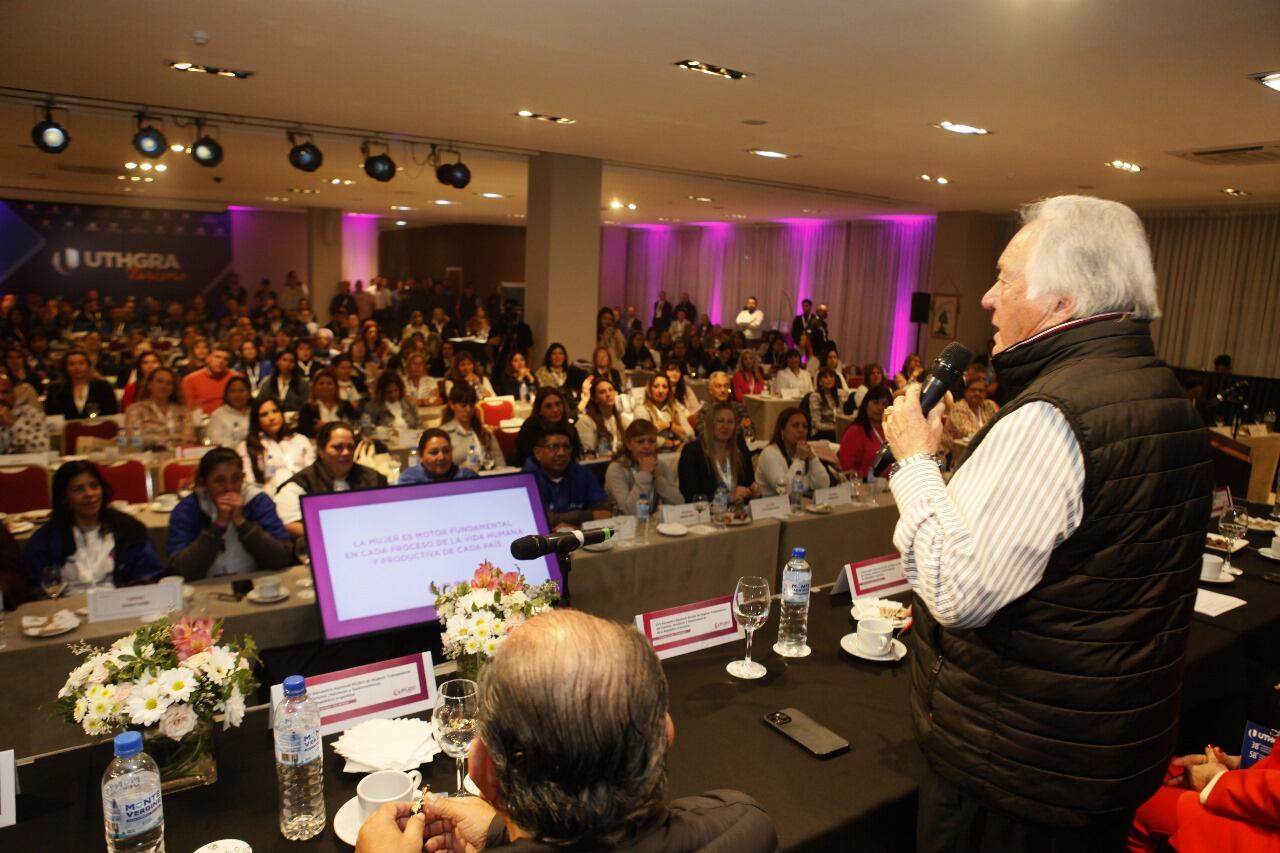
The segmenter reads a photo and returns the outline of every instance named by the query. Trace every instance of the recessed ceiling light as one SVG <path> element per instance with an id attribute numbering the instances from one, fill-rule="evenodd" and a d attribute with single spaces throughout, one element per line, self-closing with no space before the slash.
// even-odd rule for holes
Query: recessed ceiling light
<path id="1" fill-rule="evenodd" d="M 149 183 L 154 181 L 154 178 L 150 176 L 143 177 L 143 181 Z"/>
<path id="2" fill-rule="evenodd" d="M 745 119 L 741 121 L 744 125 L 753 126 L 762 126 L 768 124 L 768 120 L 758 119 Z"/>
<path id="3" fill-rule="evenodd" d="M 747 216 L 742 214 L 729 214 L 729 218 L 743 220 L 747 219 Z"/>
<path id="4" fill-rule="evenodd" d="M 153 168 L 153 164 L 148 162 L 144 162 L 139 165 L 139 168 L 143 171 L 149 171 Z"/>
<path id="5" fill-rule="evenodd" d="M 167 165 L 163 164 L 156 164 L 153 169 L 157 172 L 163 172 L 167 171 Z"/>
<path id="6" fill-rule="evenodd" d="M 1256 80 L 1263 85 L 1275 91 L 1280 91 L 1280 71 L 1273 71 L 1271 72 L 1264 72 L 1250 75 L 1251 78 Z"/>
<path id="7" fill-rule="evenodd" d="M 131 170 L 136 169 L 138 166 L 137 162 L 129 161 L 124 164 L 124 168 Z"/>
<path id="8" fill-rule="evenodd" d="M 633 202 L 626 205 L 627 209 L 631 210 L 633 211 L 637 209 L 637 205 Z"/>
<path id="9" fill-rule="evenodd" d="M 413 209 L 411 206 L 401 205 L 392 205 L 390 210 L 399 211 L 410 211 Z"/>
<path id="10" fill-rule="evenodd" d="M 700 72 L 706 74 L 732 80 L 739 80 L 753 75 L 749 73 L 721 66 L 713 65 L 692 59 L 688 59 L 673 63 L 680 69 Z"/>
<path id="11" fill-rule="evenodd" d="M 544 122 L 560 124 L 572 124 L 576 121 L 566 117 L 537 113 L 523 109 L 516 112 L 515 115 L 522 118 L 531 119 Z"/>
<path id="12" fill-rule="evenodd" d="M 932 176 L 925 174 L 920 174 L 920 179 L 927 182 L 932 181 Z"/>
<path id="13" fill-rule="evenodd" d="M 174 143 L 169 146 L 170 150 L 176 153 L 180 153 L 184 152 L 185 146 L 179 143 Z"/>
<path id="14" fill-rule="evenodd" d="M 176 61 L 168 63 L 174 71 L 200 73 L 238 79 L 246 79 L 253 75 L 253 71 L 230 69 L 198 64 L 184 61 Z"/>
<path id="15" fill-rule="evenodd" d="M 1228 187 L 1221 190 L 1222 193 L 1237 197 L 1242 197 L 1251 195 L 1251 193 L 1241 189 Z"/>
<path id="16" fill-rule="evenodd" d="M 987 135 L 990 133 L 987 129 L 963 123 L 955 123 L 948 121 L 942 121 L 932 125 L 933 127 L 950 132 L 965 135 Z"/>
<path id="17" fill-rule="evenodd" d="M 934 179 L 937 184 L 944 185 L 949 184 L 949 180 L 945 177 L 940 176 Z"/>
<path id="18" fill-rule="evenodd" d="M 624 206 L 623 202 L 615 199 L 609 203 L 610 208 L 615 210 L 622 209 Z"/>
<path id="19" fill-rule="evenodd" d="M 125 180 L 127 176 L 123 175 L 118 175 L 116 180 Z"/>
<path id="20" fill-rule="evenodd" d="M 403 220 L 396 220 L 395 223 L 396 226 L 402 227 L 407 225 L 407 221 Z"/>
<path id="21" fill-rule="evenodd" d="M 504 199 L 508 197 L 502 193 L 492 192 L 481 192 L 475 194 L 483 198 L 490 199 Z"/>
<path id="22" fill-rule="evenodd" d="M 457 202 L 451 200 L 445 199 L 436 199 L 432 201 L 433 204 L 441 206 L 448 206 L 457 204 Z"/>
<path id="23" fill-rule="evenodd" d="M 134 175 L 130 177 L 130 181 L 135 182 L 137 182 L 141 180 L 141 176 L 137 175 Z"/>
<path id="24" fill-rule="evenodd" d="M 791 154 L 772 150 L 753 148 L 747 150 L 747 152 L 760 157 L 771 159 L 795 159 L 801 155 L 795 154 Z"/>
<path id="25" fill-rule="evenodd" d="M 332 178 L 329 182 L 334 185 L 337 185 L 341 183 L 341 179 L 337 178 Z"/>
<path id="26" fill-rule="evenodd" d="M 704 203 L 709 203 L 714 201 L 714 199 L 710 197 L 704 196 L 695 196 L 691 195 L 687 197 L 691 200 Z"/>
<path id="27" fill-rule="evenodd" d="M 344 179 L 341 183 L 348 186 L 351 185 L 355 184 L 355 181 L 350 179 Z"/>
<path id="28" fill-rule="evenodd" d="M 1137 164 L 1117 159 L 1103 165 L 1119 170 L 1135 174 L 1143 171 L 1143 167 Z"/>

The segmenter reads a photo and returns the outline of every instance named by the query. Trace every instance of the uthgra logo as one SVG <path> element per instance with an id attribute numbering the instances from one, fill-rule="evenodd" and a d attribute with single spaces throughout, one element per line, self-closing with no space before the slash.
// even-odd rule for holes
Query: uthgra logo
<path id="1" fill-rule="evenodd" d="M 59 274 L 69 276 L 83 270 L 125 270 L 130 281 L 185 281 L 187 276 L 175 254 L 110 251 L 83 251 L 69 247 L 52 252 L 52 265 Z"/>

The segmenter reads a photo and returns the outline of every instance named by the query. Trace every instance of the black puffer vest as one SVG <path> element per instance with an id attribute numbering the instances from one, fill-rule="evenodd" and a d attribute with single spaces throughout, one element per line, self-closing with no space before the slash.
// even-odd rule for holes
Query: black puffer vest
<path id="1" fill-rule="evenodd" d="M 298 472 L 280 487 L 293 483 L 300 486 L 307 495 L 330 493 L 334 491 L 334 479 L 318 458 L 315 462 Z M 357 463 L 353 465 L 346 479 L 351 491 L 356 491 L 380 487 L 388 485 L 387 479 L 380 472 Z"/>
<path id="2" fill-rule="evenodd" d="M 918 606 L 912 704 L 917 740 L 934 770 L 990 806 L 1025 821 L 1068 828 L 1085 828 L 1123 822 L 1158 786 L 1175 742 L 1184 658 L 1213 486 L 1213 473 L 1206 430 L 1169 369 L 1155 354 L 1147 323 L 1109 315 L 1058 329 L 996 355 L 995 363 L 1006 406 L 972 441 L 968 459 L 999 421 L 1030 401 L 1049 401 L 1066 416 L 1082 449 L 1085 466 L 1083 517 L 1079 528 L 1053 552 L 1039 585 L 1004 608 L 982 629 L 956 630 L 940 627 L 922 603 Z"/>

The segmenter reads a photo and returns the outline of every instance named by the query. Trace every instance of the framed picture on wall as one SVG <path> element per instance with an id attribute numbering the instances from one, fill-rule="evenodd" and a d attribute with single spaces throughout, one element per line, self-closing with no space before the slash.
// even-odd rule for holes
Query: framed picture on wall
<path id="1" fill-rule="evenodd" d="M 930 320 L 930 335 L 933 339 L 948 340 L 953 340 L 956 335 L 958 308 L 959 299 L 957 294 L 934 294 L 932 298 Z"/>

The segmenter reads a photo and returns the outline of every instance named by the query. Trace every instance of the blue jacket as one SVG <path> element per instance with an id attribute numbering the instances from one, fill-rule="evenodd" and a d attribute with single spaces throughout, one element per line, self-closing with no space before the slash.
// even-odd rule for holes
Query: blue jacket
<path id="1" fill-rule="evenodd" d="M 192 580 L 206 577 L 224 550 L 225 537 L 212 527 L 212 519 L 202 510 L 197 491 L 180 501 L 171 515 L 167 543 L 168 553 L 167 568 L 170 573 Z M 236 527 L 237 538 L 254 563 L 252 570 L 273 570 L 285 568 L 295 562 L 293 542 L 277 515 L 273 500 L 254 485 L 245 485 L 243 513 L 246 522 Z"/>
<path id="2" fill-rule="evenodd" d="M 153 581 L 164 575 L 165 569 L 144 526 L 131 516 L 108 508 L 102 512 L 111 515 L 116 546 L 114 553 L 115 566 L 112 576 L 113 586 L 120 587 Z M 63 564 L 75 550 L 69 531 L 63 531 L 51 522 L 37 529 L 27 544 L 24 553 L 25 571 L 29 587 L 33 592 L 41 589 L 41 574 L 45 566 Z"/>
<path id="3" fill-rule="evenodd" d="M 402 471 L 396 484 L 417 484 L 446 481 L 475 479 L 479 476 L 474 470 L 456 465 L 453 475 L 439 478 L 432 478 L 419 463 L 411 466 Z"/>
<path id="4" fill-rule="evenodd" d="M 540 495 L 548 516 L 548 521 L 554 526 L 559 523 L 578 524 L 591 518 L 591 509 L 608 507 L 609 499 L 601 484 L 590 470 L 575 462 L 570 462 L 565 474 L 558 483 L 551 481 L 533 458 L 529 458 L 521 470 L 534 473 Z"/>
<path id="5" fill-rule="evenodd" d="M 171 514 L 166 546 L 167 552 L 172 556 L 184 549 L 212 524 L 212 520 L 200 509 L 197 493 L 193 492 L 179 502 Z M 273 500 L 263 490 L 259 492 L 244 504 L 243 513 L 246 519 L 255 523 L 277 539 L 288 539 L 289 535 L 278 517 Z"/>

